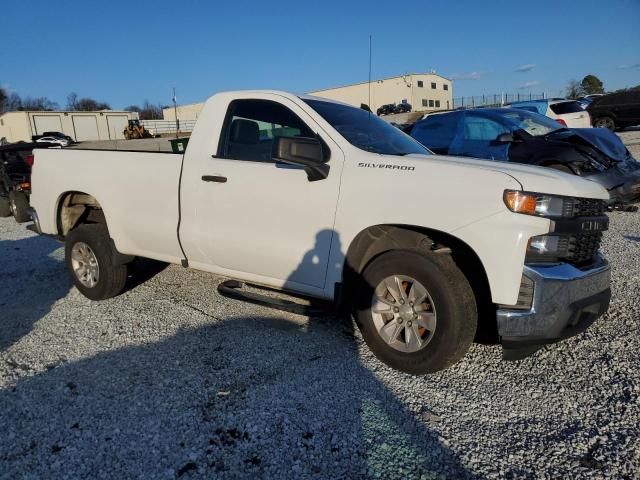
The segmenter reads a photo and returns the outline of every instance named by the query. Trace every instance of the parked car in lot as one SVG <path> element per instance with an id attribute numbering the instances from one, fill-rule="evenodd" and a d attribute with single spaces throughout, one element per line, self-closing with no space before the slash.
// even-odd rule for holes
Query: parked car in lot
<path id="1" fill-rule="evenodd" d="M 395 112 L 396 105 L 394 104 L 387 104 L 383 105 L 377 109 L 376 113 L 378 116 L 387 115 L 391 114 Z"/>
<path id="2" fill-rule="evenodd" d="M 555 120 L 563 126 L 571 128 L 588 128 L 592 126 L 590 116 L 583 108 L 580 103 L 574 100 L 552 99 L 547 99 L 543 100 L 537 100 L 518 102 L 514 102 L 506 107 L 526 110 L 544 115 Z"/>
<path id="3" fill-rule="evenodd" d="M 612 207 L 640 200 L 640 164 L 631 155 L 617 135 L 603 129 L 569 129 L 546 117 L 526 110 L 499 108 L 487 108 L 430 114 L 410 128 L 410 135 L 435 153 L 512 162 L 549 167 L 579 176 L 602 185 L 610 194 Z"/>
<path id="4" fill-rule="evenodd" d="M 44 137 L 52 137 L 60 139 L 65 140 L 70 144 L 75 143 L 74 139 L 70 136 L 58 131 L 47 131 L 40 135 L 36 135 L 32 136 L 32 141 L 36 141 Z"/>
<path id="5" fill-rule="evenodd" d="M 604 95 L 596 99 L 588 106 L 587 110 L 593 119 L 593 127 L 606 128 L 613 131 L 632 126 L 640 125 L 640 90 L 636 89 Z"/>
<path id="6" fill-rule="evenodd" d="M 394 109 L 393 113 L 402 113 L 411 112 L 412 108 L 411 104 L 405 103 L 401 103 L 397 105 L 396 105 Z"/>
<path id="7" fill-rule="evenodd" d="M 380 359 L 395 368 L 415 374 L 444 369 L 463 357 L 476 335 L 501 344 L 507 353 L 527 354 L 536 346 L 560 340 L 582 331 L 606 311 L 610 296 L 610 270 L 598 247 L 609 220 L 604 212 L 609 195 L 601 185 L 565 173 L 523 165 L 435 155 L 409 136 L 367 111 L 321 98 L 270 91 L 217 93 L 206 102 L 184 154 L 50 149 L 36 151 L 32 180 L 33 229 L 65 241 L 66 264 L 77 289 L 93 301 L 118 295 L 127 283 L 127 265 L 138 255 L 234 278 L 218 287 L 223 294 L 286 309 L 292 303 L 241 290 L 244 281 L 321 300 L 355 316 L 367 344 Z"/>
<path id="8" fill-rule="evenodd" d="M 7 217 L 13 215 L 17 223 L 24 223 L 31 219 L 29 208 L 29 198 L 31 190 L 30 181 L 31 168 L 33 163 L 33 149 L 38 148 L 48 148 L 51 144 L 18 142 L 14 144 L 8 144 L 0 146 L 0 217 Z"/>
<path id="9" fill-rule="evenodd" d="M 48 137 L 42 137 L 36 140 L 36 142 L 41 143 L 56 144 L 62 147 L 66 147 L 69 146 L 69 142 L 65 139 L 51 136 L 46 136 Z"/>

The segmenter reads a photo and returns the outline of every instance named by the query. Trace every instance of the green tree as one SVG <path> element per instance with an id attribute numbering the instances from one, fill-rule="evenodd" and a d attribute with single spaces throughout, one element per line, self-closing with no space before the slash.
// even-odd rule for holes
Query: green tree
<path id="1" fill-rule="evenodd" d="M 580 85 L 584 95 L 595 94 L 600 94 L 604 93 L 604 86 L 602 81 L 594 75 L 590 74 L 583 78 Z"/>

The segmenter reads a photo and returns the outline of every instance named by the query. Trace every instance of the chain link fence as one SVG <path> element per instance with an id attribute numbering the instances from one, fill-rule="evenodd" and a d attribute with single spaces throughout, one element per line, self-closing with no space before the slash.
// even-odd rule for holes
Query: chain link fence
<path id="1" fill-rule="evenodd" d="M 453 98 L 453 108 L 468 107 L 476 107 L 483 106 L 487 107 L 492 106 L 503 106 L 514 102 L 536 100 L 548 98 L 544 92 L 539 94 L 529 93 L 528 94 L 522 93 L 512 94 L 506 93 L 483 95 L 463 97 Z"/>

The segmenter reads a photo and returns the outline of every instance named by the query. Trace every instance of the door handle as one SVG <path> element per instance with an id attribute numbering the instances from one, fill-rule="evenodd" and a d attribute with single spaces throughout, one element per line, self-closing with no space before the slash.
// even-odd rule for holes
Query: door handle
<path id="1" fill-rule="evenodd" d="M 202 181 L 209 182 L 227 183 L 227 177 L 221 176 L 207 175 L 205 175 L 201 177 Z"/>

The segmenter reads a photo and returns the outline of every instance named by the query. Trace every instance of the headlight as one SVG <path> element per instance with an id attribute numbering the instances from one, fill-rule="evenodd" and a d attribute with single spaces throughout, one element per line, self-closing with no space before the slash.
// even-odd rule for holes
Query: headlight
<path id="1" fill-rule="evenodd" d="M 505 190 L 503 198 L 506 205 L 513 212 L 544 217 L 573 217 L 574 213 L 575 199 L 570 197 L 564 197 L 535 193 L 509 190 Z"/>

